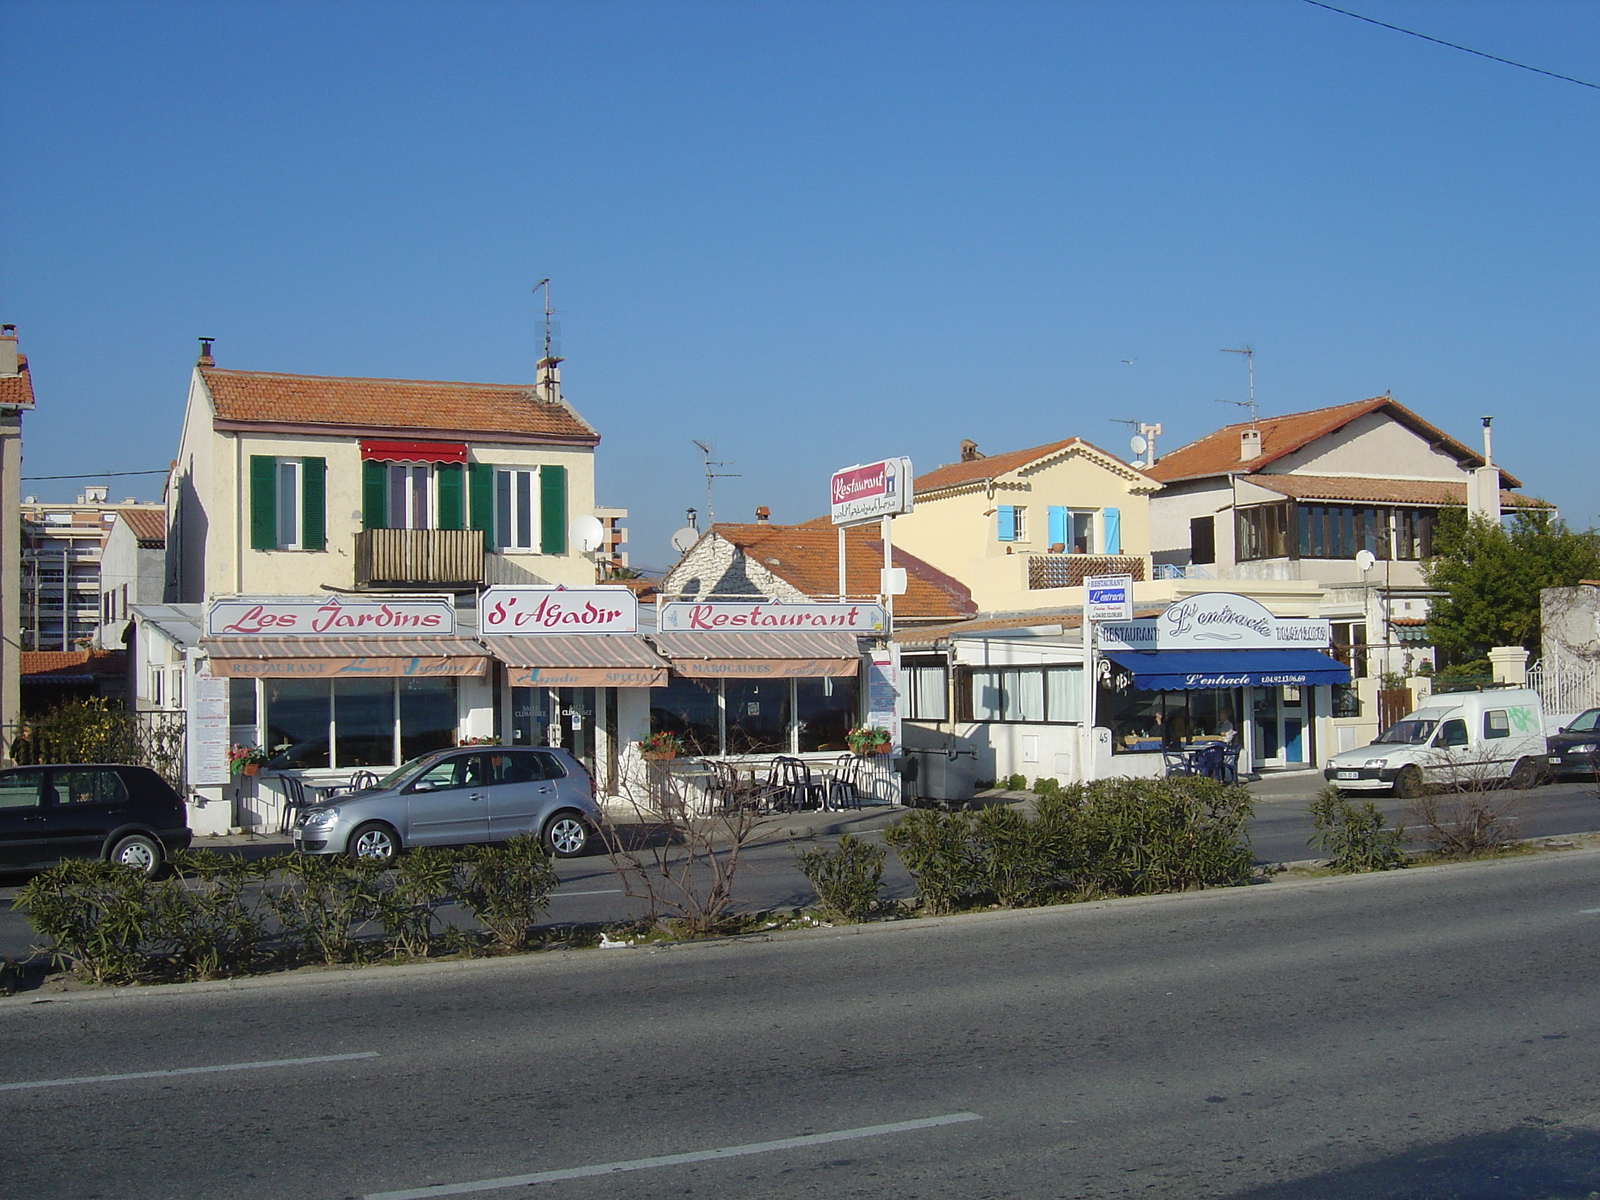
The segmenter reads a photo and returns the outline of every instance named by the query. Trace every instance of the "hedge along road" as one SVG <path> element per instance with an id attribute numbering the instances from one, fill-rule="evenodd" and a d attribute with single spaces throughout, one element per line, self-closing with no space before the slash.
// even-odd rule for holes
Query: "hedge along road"
<path id="1" fill-rule="evenodd" d="M 740 1200 L 771 1197 L 1216 1196 L 1278 1200 L 1313 1196 L 1477 1194 L 1492 1178 L 1502 1195 L 1581 1196 L 1600 1189 L 1600 1009 L 1592 1000 L 1600 978 L 1600 852 L 1576 851 L 1488 863 L 783 935 L 775 939 L 491 960 L 0 1002 L 0 1083 L 52 1083 L 0 1092 L 0 1192 L 34 1198 L 207 1196 L 223 1200 L 533 1194 L 567 1200 L 695 1195 Z"/>
<path id="2" fill-rule="evenodd" d="M 1316 857 L 1317 851 L 1307 845 L 1312 832 L 1305 808 L 1322 784 L 1320 773 L 1311 771 L 1274 775 L 1250 786 L 1257 805 L 1250 826 L 1255 857 L 1262 862 L 1282 862 Z M 553 898 L 545 920 L 549 924 L 623 922 L 640 914 L 640 905 L 624 895 L 618 877 L 603 854 L 572 860 L 558 860 L 555 867 L 563 883 Z M 742 906 L 751 909 L 793 908 L 812 904 L 815 895 L 795 864 L 795 849 L 834 840 L 823 836 L 814 842 L 783 839 L 745 848 L 735 890 Z M 1518 793 L 1495 793 L 1519 798 L 1522 837 L 1542 837 L 1600 831 L 1600 801 L 1592 784 L 1561 783 Z M 26 959 L 34 940 L 25 916 L 10 906 L 24 875 L 0 873 L 0 956 Z M 897 899 L 915 895 L 915 886 L 893 851 L 886 858 L 884 895 Z M 1395 824 L 1416 824 L 1406 813 L 1407 802 L 1381 796 L 1373 798 Z M 287 850 L 286 844 L 275 848 L 258 841 L 241 848 L 250 854 Z M 459 923 L 471 921 L 461 910 L 446 907 L 441 916 Z M 873 830 L 864 835 L 875 840 L 881 836 Z"/>

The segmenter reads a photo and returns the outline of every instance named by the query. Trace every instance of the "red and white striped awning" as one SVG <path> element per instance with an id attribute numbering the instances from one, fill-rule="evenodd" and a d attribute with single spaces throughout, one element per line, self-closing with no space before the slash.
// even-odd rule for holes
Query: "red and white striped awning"
<path id="1" fill-rule="evenodd" d="M 471 677 L 484 675 L 489 661 L 482 645 L 467 638 L 384 637 L 352 638 L 225 638 L 203 639 L 200 645 L 210 656 L 211 675 L 221 677 L 338 678 L 430 676 Z"/>
<path id="2" fill-rule="evenodd" d="M 666 686 L 669 666 L 638 634 L 594 634 L 577 636 L 545 635 L 484 638 L 484 645 L 506 668 L 507 682 L 513 686 L 557 687 L 561 686 L 646 687 Z"/>

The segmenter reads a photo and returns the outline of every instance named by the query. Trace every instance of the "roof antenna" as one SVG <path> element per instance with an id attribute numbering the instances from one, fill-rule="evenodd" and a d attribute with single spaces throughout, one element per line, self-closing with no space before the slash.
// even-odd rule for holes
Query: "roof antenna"
<path id="1" fill-rule="evenodd" d="M 550 278 L 546 277 L 535 284 L 532 290 L 536 295 L 542 287 L 545 295 L 544 316 L 543 351 L 541 362 L 562 360 L 554 352 L 554 339 L 559 337 L 559 325 L 552 320 L 553 315 L 561 310 L 552 309 L 550 298 Z"/>
<path id="2" fill-rule="evenodd" d="M 1249 386 L 1249 398 L 1247 402 L 1220 400 L 1216 402 L 1231 403 L 1241 407 L 1246 407 L 1250 410 L 1252 427 L 1258 423 L 1258 413 L 1254 393 L 1253 370 L 1253 349 L 1249 347 L 1239 349 L 1222 348 L 1220 352 L 1239 354 L 1245 356 L 1247 363 Z"/>
<path id="3" fill-rule="evenodd" d="M 714 526 L 714 510 L 712 506 L 712 488 L 714 479 L 743 477 L 738 473 L 724 473 L 715 471 L 714 468 L 729 465 L 729 462 L 711 460 L 713 449 L 711 444 L 693 439 L 693 444 L 702 452 L 706 481 L 706 502 L 707 530 Z"/>
<path id="4" fill-rule="evenodd" d="M 1130 440 L 1130 448 L 1135 456 L 1130 465 L 1142 469 L 1153 466 L 1156 460 L 1155 438 L 1162 433 L 1162 424 L 1148 424 L 1136 419 L 1111 418 L 1112 423 L 1119 423 L 1129 426 L 1134 432 Z M 1141 462 L 1141 456 L 1146 456 Z"/>

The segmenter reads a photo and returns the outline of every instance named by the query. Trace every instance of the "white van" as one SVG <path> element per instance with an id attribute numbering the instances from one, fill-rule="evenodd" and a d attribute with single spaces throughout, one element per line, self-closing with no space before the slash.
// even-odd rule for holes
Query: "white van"
<path id="1" fill-rule="evenodd" d="M 1507 781 L 1514 787 L 1532 787 L 1542 780 L 1547 753 L 1542 706 L 1538 694 L 1530 689 L 1506 689 L 1436 694 L 1365 747 L 1336 753 L 1325 763 L 1324 778 L 1344 791 L 1392 790 L 1397 797 L 1410 798 L 1420 795 L 1426 786 L 1462 786 Z"/>

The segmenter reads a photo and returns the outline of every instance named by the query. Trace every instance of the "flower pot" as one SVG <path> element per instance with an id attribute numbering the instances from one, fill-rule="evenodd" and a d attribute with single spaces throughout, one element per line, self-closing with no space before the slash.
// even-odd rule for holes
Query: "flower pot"
<path id="1" fill-rule="evenodd" d="M 245 763 L 242 769 L 242 774 L 246 776 L 256 776 L 260 769 L 260 764 L 256 763 Z"/>
<path id="2" fill-rule="evenodd" d="M 648 761 L 670 761 L 676 758 L 678 752 L 674 749 L 663 750 L 643 751 L 643 758 Z"/>

